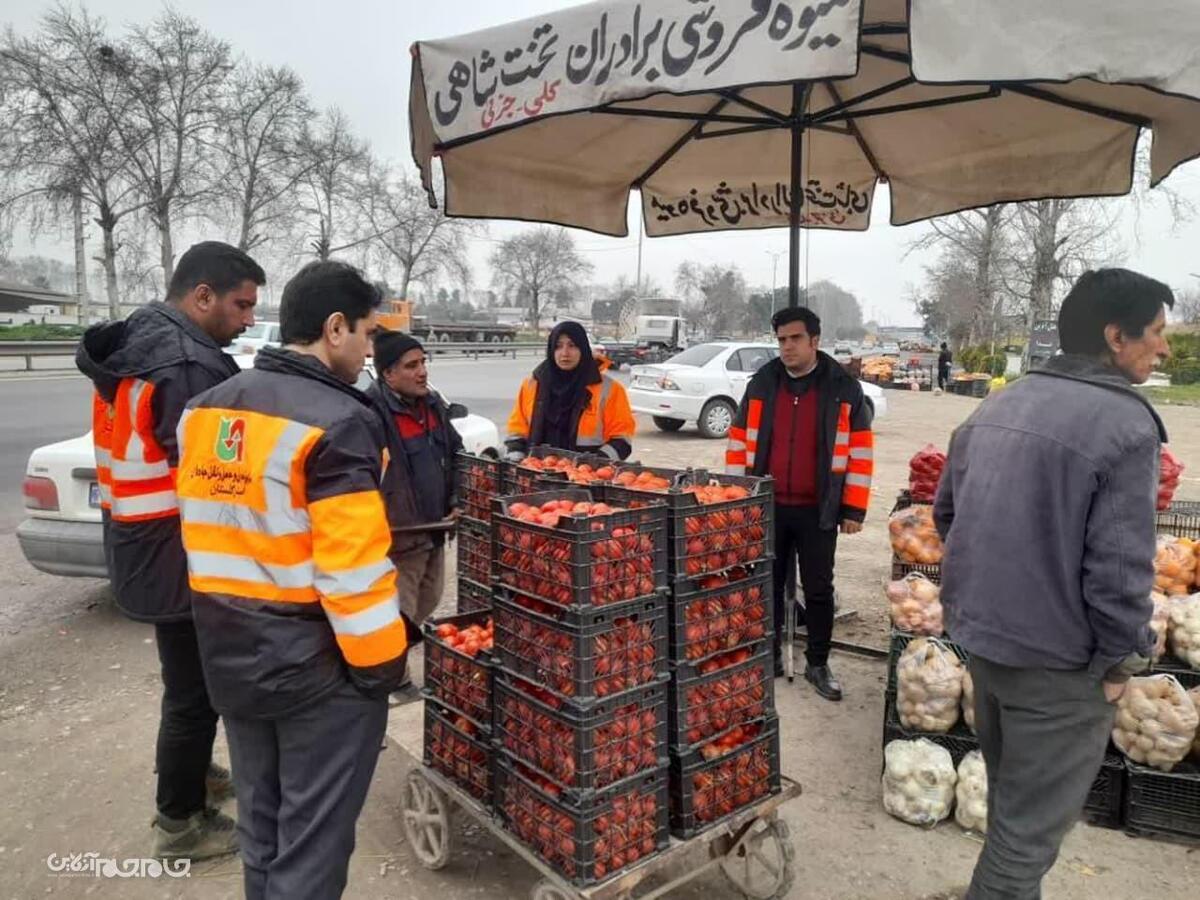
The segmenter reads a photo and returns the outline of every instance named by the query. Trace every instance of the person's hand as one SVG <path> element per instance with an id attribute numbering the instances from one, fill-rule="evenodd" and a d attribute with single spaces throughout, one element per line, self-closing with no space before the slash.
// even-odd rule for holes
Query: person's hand
<path id="1" fill-rule="evenodd" d="M 459 521 L 463 514 L 463 509 L 460 507 L 455 507 L 451 509 L 448 517 L 456 522 Z"/>
<path id="2" fill-rule="evenodd" d="M 1105 698 L 1110 704 L 1114 704 L 1118 702 L 1124 694 L 1127 687 L 1127 682 L 1116 683 L 1105 681 L 1102 684 Z"/>
<path id="3" fill-rule="evenodd" d="M 863 527 L 863 523 L 850 519 L 842 519 L 840 527 L 841 533 L 849 535 L 856 534 L 862 531 Z"/>

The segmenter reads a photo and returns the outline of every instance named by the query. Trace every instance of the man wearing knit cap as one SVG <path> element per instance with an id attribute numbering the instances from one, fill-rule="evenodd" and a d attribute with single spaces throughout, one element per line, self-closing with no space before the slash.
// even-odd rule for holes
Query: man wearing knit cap
<path id="1" fill-rule="evenodd" d="M 464 444 L 452 425 L 446 404 L 429 386 L 426 356 L 422 343 L 407 333 L 379 329 L 374 340 L 374 362 L 377 378 L 367 391 L 387 423 L 390 461 L 383 479 L 383 491 L 393 534 L 392 559 L 398 571 L 398 589 L 402 611 L 418 625 L 432 613 L 440 600 L 444 579 L 444 531 L 395 533 L 395 529 L 439 521 L 459 514 L 455 474 L 456 456 Z"/>

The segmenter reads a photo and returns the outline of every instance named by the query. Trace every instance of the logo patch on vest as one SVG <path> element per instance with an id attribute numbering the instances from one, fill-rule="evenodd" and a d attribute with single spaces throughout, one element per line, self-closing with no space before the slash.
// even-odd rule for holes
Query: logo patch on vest
<path id="1" fill-rule="evenodd" d="M 230 463 L 235 462 L 242 463 L 244 456 L 245 430 L 245 420 L 240 417 L 229 418 L 221 417 L 220 428 L 215 445 L 215 454 L 219 461 Z"/>

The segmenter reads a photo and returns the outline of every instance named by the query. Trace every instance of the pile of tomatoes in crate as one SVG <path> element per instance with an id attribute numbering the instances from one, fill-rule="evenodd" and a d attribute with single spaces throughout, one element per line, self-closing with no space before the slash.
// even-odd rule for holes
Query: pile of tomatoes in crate
<path id="1" fill-rule="evenodd" d="M 656 575 L 656 547 L 655 518 L 648 516 L 629 524 L 615 524 L 613 515 L 626 512 L 603 503 L 558 498 L 535 506 L 518 501 L 510 504 L 495 533 L 498 556 L 498 579 L 519 591 L 565 606 L 580 605 L 602 605 L 624 602 L 653 594 L 660 580 Z M 552 533 L 565 518 L 593 520 L 585 531 L 565 531 L 560 535 Z"/>
<path id="2" fill-rule="evenodd" d="M 773 674 L 769 669 L 770 660 L 765 652 L 759 652 L 757 662 L 746 666 L 755 656 L 750 649 L 744 648 L 711 659 L 700 668 L 711 667 L 711 672 L 692 682 L 678 685 L 678 694 L 687 744 L 693 746 L 736 727 L 746 725 L 765 716 L 771 709 L 770 680 Z"/>
<path id="3" fill-rule="evenodd" d="M 465 453 L 460 453 L 458 457 L 459 493 L 464 509 L 464 516 L 483 524 L 490 522 L 492 499 L 500 495 L 502 491 L 501 463 L 497 460 Z"/>
<path id="4" fill-rule="evenodd" d="M 713 762 L 683 776 L 691 781 L 692 813 L 698 822 L 715 821 L 769 794 L 777 781 L 778 761 L 771 758 L 777 754 L 777 744 L 767 740 L 755 741 L 759 736 L 759 729 L 752 725 L 738 732 L 737 728 L 709 748 L 703 755 Z"/>
<path id="5" fill-rule="evenodd" d="M 745 573 L 735 570 L 727 575 L 707 576 L 698 581 L 702 594 L 690 602 L 684 602 L 682 613 L 683 624 L 682 633 L 677 629 L 675 639 L 683 646 L 673 646 L 672 650 L 688 661 L 701 660 L 711 655 L 766 637 L 768 616 L 768 585 L 763 578 L 747 579 Z"/>
<path id="6" fill-rule="evenodd" d="M 440 709 L 434 705 L 426 704 L 425 745 L 426 763 L 446 775 L 478 799 L 489 804 L 492 796 L 491 763 L 486 737 L 481 740 L 479 727 L 465 716 Z"/>
<path id="7" fill-rule="evenodd" d="M 457 545 L 458 575 L 480 585 L 490 585 L 492 569 L 491 558 L 492 545 L 490 533 L 484 528 L 467 523 L 458 529 Z"/>
<path id="8" fill-rule="evenodd" d="M 580 715 L 574 713 L 554 694 L 523 681 L 513 680 L 499 684 L 495 709 L 495 730 L 500 743 L 512 757 L 536 768 L 565 789 L 593 790 L 603 788 L 640 772 L 654 770 L 660 763 L 660 753 L 665 746 L 664 707 L 660 693 L 651 688 L 649 698 L 642 696 L 614 709 Z"/>
<path id="9" fill-rule="evenodd" d="M 612 797 L 605 797 L 594 810 L 575 808 L 555 801 L 561 792 L 554 783 L 519 765 L 510 770 L 506 766 L 500 769 L 499 809 L 513 832 L 570 879 L 580 882 L 598 881 L 657 852 L 664 843 L 665 831 L 662 827 L 663 794 L 654 778 L 627 792 L 615 788 Z"/>
<path id="10" fill-rule="evenodd" d="M 682 513 L 682 545 L 676 573 L 692 577 L 737 566 L 745 566 L 767 557 L 767 533 L 765 525 L 765 506 L 758 503 L 748 503 L 706 512 L 686 512 Z M 728 488 L 739 492 L 743 488 Z M 714 500 L 702 502 L 722 502 Z"/>
<path id="11" fill-rule="evenodd" d="M 541 457 L 531 456 L 527 457 L 518 464 L 518 469 L 524 469 L 544 474 L 549 473 L 561 473 L 572 483 L 586 485 L 610 480 L 615 475 L 612 465 L 593 465 L 588 462 L 578 461 L 570 457 L 550 454 Z"/>
<path id="12" fill-rule="evenodd" d="M 653 682 L 665 669 L 665 617 L 653 614 L 653 600 L 644 605 L 637 614 L 614 617 L 607 626 L 594 626 L 588 634 L 582 634 L 554 619 L 560 613 L 555 607 L 517 594 L 511 601 L 498 603 L 495 612 L 498 650 L 502 663 L 516 675 L 533 681 L 566 698 L 604 697 Z"/>

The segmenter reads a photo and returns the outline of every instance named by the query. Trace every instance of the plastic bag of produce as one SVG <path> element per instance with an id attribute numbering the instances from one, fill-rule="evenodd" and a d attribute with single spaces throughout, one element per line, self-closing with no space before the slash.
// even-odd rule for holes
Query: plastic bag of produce
<path id="1" fill-rule="evenodd" d="M 883 805 L 888 813 L 910 824 L 932 826 L 946 818 L 951 811 L 957 777 L 950 752 L 925 738 L 911 741 L 897 740 L 889 742 L 884 750 L 885 768 L 882 778 Z"/>
<path id="2" fill-rule="evenodd" d="M 1161 454 L 1159 487 L 1157 497 L 1157 509 L 1161 511 L 1168 508 L 1172 500 L 1185 467 L 1171 452 L 1168 448 L 1164 447 Z"/>
<path id="3" fill-rule="evenodd" d="M 1196 580 L 1196 557 L 1194 543 L 1188 540 L 1166 535 L 1158 537 L 1154 564 L 1155 570 L 1155 589 L 1170 596 L 1186 595 L 1190 593 Z"/>
<path id="4" fill-rule="evenodd" d="M 964 721 L 972 733 L 976 733 L 973 679 L 968 668 L 964 666 L 962 678 L 962 693 L 961 708 Z"/>
<path id="5" fill-rule="evenodd" d="M 916 638 L 908 644 L 897 663 L 897 703 L 901 724 L 908 730 L 923 732 L 942 733 L 949 731 L 958 720 L 962 695 L 962 676 L 965 668 L 955 654 L 936 638 Z"/>
<path id="6" fill-rule="evenodd" d="M 1118 704 L 1112 736 L 1115 744 L 1132 761 L 1168 772 L 1192 751 L 1200 718 L 1191 698 L 1177 680 L 1170 674 L 1131 678 Z"/>
<path id="7" fill-rule="evenodd" d="M 1191 668 L 1200 670 L 1200 593 L 1184 597 L 1175 597 L 1169 606 L 1168 642 L 1172 653 Z"/>
<path id="8" fill-rule="evenodd" d="M 931 505 L 914 505 L 894 512 L 889 519 L 889 533 L 893 550 L 897 557 L 904 562 L 914 564 L 940 564 L 943 553 L 943 546 L 934 524 Z"/>
<path id="9" fill-rule="evenodd" d="M 955 817 L 958 824 L 965 829 L 987 834 L 987 795 L 988 791 L 986 765 L 980 750 L 971 750 L 963 759 L 959 765 L 957 772 Z"/>
<path id="10" fill-rule="evenodd" d="M 889 603 L 892 622 L 896 628 L 916 635 L 940 636 L 943 632 L 943 610 L 940 600 L 940 589 L 922 573 L 913 572 L 900 579 L 891 581 L 886 585 L 885 592 Z"/>
<path id="11" fill-rule="evenodd" d="M 1189 690 L 1188 694 L 1199 717 L 1200 717 L 1200 685 Z M 1198 726 L 1196 735 L 1194 739 L 1191 752 L 1191 756 L 1193 760 L 1200 762 L 1200 726 Z"/>
<path id="12" fill-rule="evenodd" d="M 1151 595 L 1153 610 L 1150 625 L 1156 636 L 1156 641 L 1152 656 L 1153 662 L 1158 662 L 1166 654 L 1168 643 L 1168 637 L 1171 607 L 1174 600 L 1155 590 Z"/>
<path id="13" fill-rule="evenodd" d="M 910 459 L 909 489 L 911 498 L 915 503 L 932 503 L 935 497 L 939 481 L 946 462 L 946 455 L 930 443 Z"/>

